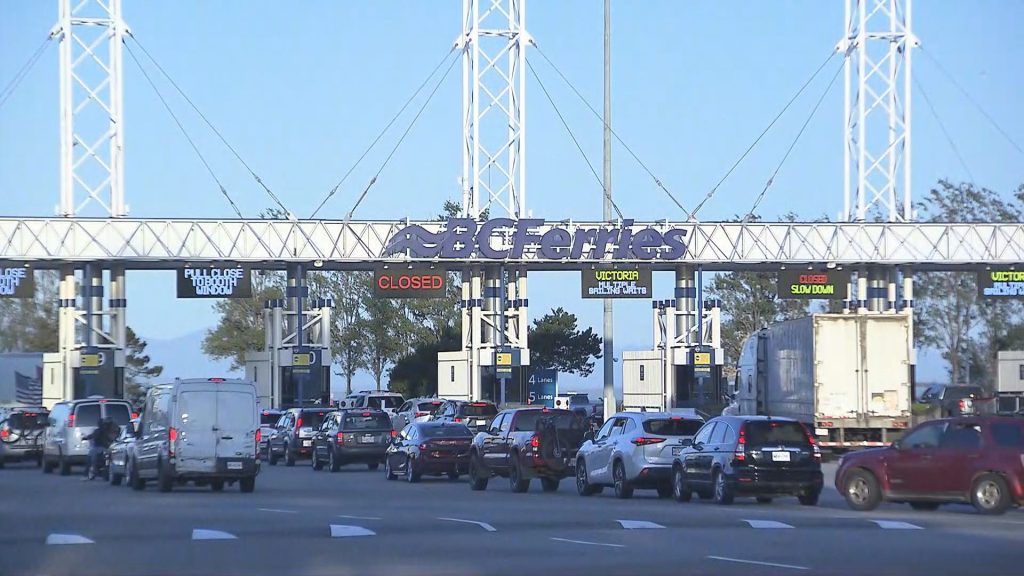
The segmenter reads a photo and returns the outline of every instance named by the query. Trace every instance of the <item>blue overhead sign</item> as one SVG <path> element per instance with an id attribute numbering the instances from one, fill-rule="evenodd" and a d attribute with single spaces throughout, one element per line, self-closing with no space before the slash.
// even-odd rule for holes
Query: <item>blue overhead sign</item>
<path id="1" fill-rule="evenodd" d="M 528 381 L 528 403 L 531 405 L 546 406 L 554 409 L 554 402 L 557 389 L 557 371 L 553 369 L 532 369 Z"/>
<path id="2" fill-rule="evenodd" d="M 412 258 L 508 260 L 521 260 L 528 247 L 533 248 L 540 257 L 549 260 L 588 261 L 643 260 L 679 260 L 686 254 L 686 229 L 676 228 L 660 231 L 651 227 L 633 230 L 633 220 L 623 220 L 619 226 L 587 228 L 577 227 L 569 229 L 555 225 L 545 226 L 544 219 L 521 219 L 497 218 L 481 223 L 469 218 L 450 218 L 444 230 L 434 233 L 419 225 L 410 225 L 397 232 L 386 244 L 383 256 L 406 255 Z"/>

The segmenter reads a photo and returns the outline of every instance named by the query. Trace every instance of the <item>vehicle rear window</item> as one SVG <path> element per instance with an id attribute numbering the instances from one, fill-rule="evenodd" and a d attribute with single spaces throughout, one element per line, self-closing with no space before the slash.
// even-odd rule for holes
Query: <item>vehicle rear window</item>
<path id="1" fill-rule="evenodd" d="M 115 423 L 120 426 L 126 426 L 130 421 L 131 415 L 129 407 L 123 404 L 108 404 L 105 405 L 106 411 L 106 416 L 112 418 Z"/>
<path id="2" fill-rule="evenodd" d="M 473 403 L 468 404 L 464 405 L 462 413 L 464 416 L 473 417 L 488 417 L 495 416 L 498 412 L 495 405 L 482 403 L 479 404 Z"/>
<path id="3" fill-rule="evenodd" d="M 472 438 L 474 435 L 466 426 L 459 424 L 457 425 L 431 426 L 421 426 L 420 431 L 421 435 L 428 438 L 451 437 L 461 437 Z"/>
<path id="4" fill-rule="evenodd" d="M 371 396 L 367 398 L 367 406 L 376 409 L 381 409 L 385 408 L 390 409 L 399 407 L 403 402 L 403 398 L 396 396 Z"/>
<path id="5" fill-rule="evenodd" d="M 250 430 L 254 428 L 255 413 L 253 403 L 254 399 L 252 395 L 239 392 L 219 391 L 218 396 L 218 418 L 217 425 L 224 430 Z"/>
<path id="6" fill-rule="evenodd" d="M 573 427 L 575 422 L 578 426 L 580 421 L 577 415 L 570 412 L 560 411 L 553 411 L 545 412 L 538 410 L 530 410 L 519 413 L 515 420 L 515 431 L 536 431 L 538 423 L 542 418 L 554 418 L 556 429 L 568 429 Z"/>
<path id="7" fill-rule="evenodd" d="M 76 407 L 74 417 L 75 427 L 93 427 L 98 426 L 100 415 L 100 405 L 97 403 L 91 403 L 87 404 L 82 404 Z"/>
<path id="8" fill-rule="evenodd" d="M 670 436 L 693 436 L 703 426 L 703 422 L 697 420 L 675 419 L 651 419 L 643 422 L 643 427 L 645 432 L 650 434 Z"/>
<path id="9" fill-rule="evenodd" d="M 273 426 L 277 423 L 280 418 L 280 414 L 274 413 L 263 412 L 260 416 L 260 424 L 264 426 Z"/>
<path id="10" fill-rule="evenodd" d="M 44 412 L 27 412 L 25 413 L 14 413 L 9 416 L 8 421 L 9 428 L 13 430 L 32 430 L 44 428 L 46 424 L 48 414 Z"/>
<path id="11" fill-rule="evenodd" d="M 776 444 L 792 444 L 805 445 L 809 443 L 805 428 L 798 422 L 751 421 L 746 423 L 744 428 L 747 441 L 751 444 L 760 446 Z"/>
<path id="12" fill-rule="evenodd" d="M 347 431 L 356 430 L 369 430 L 392 429 L 392 424 L 390 419 L 386 414 L 374 413 L 365 416 L 360 413 L 356 412 L 346 414 L 343 423 L 343 429 Z"/>
<path id="13" fill-rule="evenodd" d="M 979 398 L 983 396 L 983 392 L 980 387 L 972 386 L 970 387 L 950 387 L 946 388 L 945 398 L 948 399 Z"/>
<path id="14" fill-rule="evenodd" d="M 298 417 L 302 419 L 302 428 L 311 427 L 318 430 L 321 427 L 324 420 L 331 411 L 325 410 L 321 411 L 314 411 L 302 412 Z"/>
<path id="15" fill-rule="evenodd" d="M 439 402 L 426 401 L 428 402 L 420 402 L 417 406 L 417 412 L 428 412 L 432 414 L 438 410 L 442 405 L 442 403 L 438 401 Z"/>
<path id="16" fill-rule="evenodd" d="M 991 433 L 996 445 L 1000 447 L 1008 447 L 1015 448 L 1024 447 L 1024 433 L 1020 424 L 1004 423 L 994 423 L 991 428 Z"/>

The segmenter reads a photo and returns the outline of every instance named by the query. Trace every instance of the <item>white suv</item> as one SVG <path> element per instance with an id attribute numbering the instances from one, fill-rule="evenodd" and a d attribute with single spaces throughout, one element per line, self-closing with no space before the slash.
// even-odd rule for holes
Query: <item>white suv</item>
<path id="1" fill-rule="evenodd" d="M 666 498 L 672 495 L 671 476 L 673 460 L 685 446 L 692 444 L 693 437 L 705 421 L 694 413 L 683 414 L 668 412 L 620 412 L 609 418 L 595 436 L 586 440 L 578 452 L 576 469 L 578 493 L 586 497 L 600 492 L 604 486 L 612 486 L 618 498 L 631 498 L 634 489 L 657 489 L 659 496 Z"/>
<path id="2" fill-rule="evenodd" d="M 339 402 L 339 409 L 368 409 L 381 410 L 385 412 L 393 419 L 398 409 L 404 402 L 404 398 L 401 394 L 390 392 L 382 392 L 362 391 L 351 394 L 343 400 Z"/>

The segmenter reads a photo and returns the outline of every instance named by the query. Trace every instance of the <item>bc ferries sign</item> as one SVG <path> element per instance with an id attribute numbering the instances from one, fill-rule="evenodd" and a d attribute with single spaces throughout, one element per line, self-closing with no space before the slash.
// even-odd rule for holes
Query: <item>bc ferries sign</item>
<path id="1" fill-rule="evenodd" d="M 621 225 L 589 228 L 576 227 L 571 230 L 557 225 L 547 225 L 544 219 L 522 219 L 496 218 L 481 223 L 469 218 L 450 218 L 444 230 L 435 233 L 418 224 L 410 225 L 400 230 L 391 237 L 386 246 L 384 256 L 403 255 L 418 259 L 453 259 L 522 260 L 525 253 L 533 253 L 544 260 L 564 261 L 679 260 L 685 255 L 687 230 L 679 228 L 660 230 L 650 227 L 633 230 L 633 220 L 622 220 Z"/>

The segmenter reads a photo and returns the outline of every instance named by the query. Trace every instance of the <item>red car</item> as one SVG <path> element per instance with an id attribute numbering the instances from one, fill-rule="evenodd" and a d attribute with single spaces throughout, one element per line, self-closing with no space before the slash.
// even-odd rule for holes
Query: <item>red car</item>
<path id="1" fill-rule="evenodd" d="M 851 508 L 862 511 L 874 509 L 883 501 L 909 503 L 914 509 L 933 510 L 943 503 L 972 503 L 979 512 L 986 514 L 1001 514 L 1011 507 L 1024 504 L 1024 417 L 979 416 L 943 419 L 926 422 L 912 429 L 890 447 L 860 451 L 845 455 L 841 460 L 835 478 L 836 488 L 845 498 Z"/>

